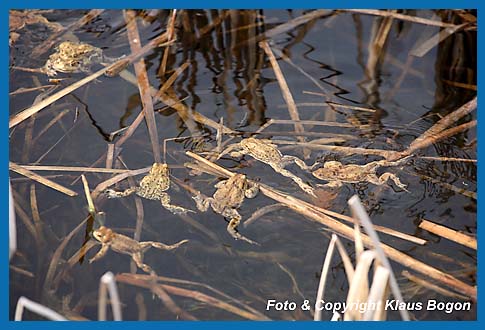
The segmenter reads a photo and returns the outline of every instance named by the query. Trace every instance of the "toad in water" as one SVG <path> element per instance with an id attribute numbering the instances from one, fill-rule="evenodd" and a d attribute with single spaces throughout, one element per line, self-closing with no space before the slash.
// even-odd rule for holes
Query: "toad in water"
<path id="1" fill-rule="evenodd" d="M 233 238 L 243 240 L 251 244 L 260 245 L 237 232 L 237 227 L 240 223 L 241 217 L 237 210 L 241 205 L 246 197 L 249 198 L 254 198 L 257 194 L 259 190 L 259 185 L 248 182 L 245 175 L 241 174 L 236 174 L 227 180 L 221 181 L 214 186 L 217 189 L 212 198 L 203 198 L 200 193 L 193 197 L 197 204 L 197 208 L 201 211 L 206 212 L 210 205 L 215 212 L 229 219 L 227 230 Z"/>
<path id="2" fill-rule="evenodd" d="M 145 251 L 152 247 L 163 250 L 172 250 L 189 241 L 186 239 L 172 245 L 168 245 L 158 242 L 149 241 L 143 242 L 139 242 L 127 236 L 115 232 L 109 228 L 103 226 L 93 231 L 93 237 L 103 245 L 95 256 L 88 261 L 91 263 L 100 259 L 105 255 L 110 248 L 114 251 L 123 254 L 130 255 L 138 267 L 147 273 L 151 274 L 155 274 L 151 267 L 143 263 L 143 255 Z"/>
<path id="3" fill-rule="evenodd" d="M 165 192 L 170 188 L 170 181 L 168 164 L 162 163 L 154 163 L 151 168 L 149 174 L 142 179 L 137 187 L 125 189 L 127 190 L 120 192 L 108 188 L 105 192 L 109 198 L 116 198 L 125 197 L 135 193 L 140 197 L 152 200 L 159 200 L 164 208 L 175 214 L 184 214 L 188 212 L 195 212 L 184 208 L 183 207 L 170 204 L 171 200 L 169 194 Z"/>

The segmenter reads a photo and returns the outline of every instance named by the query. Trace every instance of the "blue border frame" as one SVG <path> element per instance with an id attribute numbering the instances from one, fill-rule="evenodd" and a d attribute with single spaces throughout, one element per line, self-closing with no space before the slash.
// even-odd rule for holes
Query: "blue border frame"
<path id="1" fill-rule="evenodd" d="M 251 0 L 234 0 L 230 2 L 209 0 L 200 1 L 190 0 L 179 0 L 174 3 L 158 1 L 138 0 L 98 1 L 86 0 L 79 2 L 72 2 L 48 0 L 38 1 L 26 0 L 12 2 L 2 1 L 0 7 L 2 37 L 5 39 L 1 46 L 5 49 L 1 52 L 3 77 L 8 77 L 8 71 L 9 51 L 7 39 L 8 33 L 8 9 L 25 8 L 58 9 L 113 8 L 224 8 L 235 8 L 239 9 L 256 8 L 327 8 L 331 9 L 344 8 L 383 8 L 387 9 L 400 8 L 426 9 L 433 8 L 477 8 L 480 15 L 482 6 L 478 0 L 473 1 L 469 0 L 427 0 L 423 1 L 409 0 L 403 3 L 398 1 L 370 0 L 365 1 L 351 0 L 329 2 L 310 0 L 290 1 L 278 0 L 272 0 L 264 2 Z M 277 328 L 282 329 L 305 328 L 320 328 L 324 326 L 330 326 L 346 328 L 353 327 L 370 327 L 367 323 L 330 322 L 323 325 L 317 322 L 300 321 L 296 322 L 257 322 L 209 321 L 199 322 L 152 321 L 148 322 L 125 322 L 115 324 L 111 322 L 104 323 L 98 322 L 69 322 L 69 327 L 77 328 L 87 326 L 92 328 L 111 327 L 131 329 L 137 327 L 173 329 L 177 328 L 218 329 L 224 329 L 228 327 L 242 328 L 248 326 L 257 329 Z M 3 165 L 5 177 L 1 176 L 1 180 L 3 188 L 0 192 L 1 196 L 0 200 L 4 214 L 8 213 L 8 174 L 9 142 L 8 137 L 9 131 L 7 123 L 9 118 L 8 105 L 8 79 L 1 79 L 3 111 L 1 113 L 5 125 L 1 127 L 3 137 L 0 141 L 2 152 L 0 158 Z M 9 321 L 9 267 L 2 267 L 0 278 L 3 288 L 0 301 L 1 307 L 0 326 L 7 328 L 54 328 L 66 326 L 63 322 L 17 322 Z M 442 329 L 451 329 L 459 324 L 452 322 L 445 322 L 432 321 L 413 323 L 413 328 L 438 327 Z M 460 321 L 459 326 L 463 329 L 474 329 L 479 327 L 483 320 L 480 316 L 483 309 L 482 304 L 478 303 L 477 315 L 478 321 Z M 8 230 L 6 216 L 3 221 L 4 252 L 1 258 L 3 265 L 8 265 Z M 409 326 L 407 322 L 379 322 L 371 325 L 381 328 L 394 327 L 400 328 Z M 484 55 L 482 48 L 482 33 L 478 33 L 478 58 Z M 483 139 L 479 113 L 477 113 L 478 121 L 478 129 L 477 134 L 479 142 Z M 482 65 L 478 61 L 478 85 L 480 85 L 482 69 Z M 478 183 L 478 204 L 480 204 L 482 187 Z M 482 144 L 478 142 L 478 159 L 483 152 Z M 481 181 L 483 170 L 478 166 L 478 181 Z M 483 212 L 481 208 L 478 208 L 477 222 Z M 481 301 L 482 290 L 478 290 L 478 301 Z M 479 225 L 478 230 L 479 237 L 483 231 Z M 483 279 L 479 271 L 478 283 Z M 478 250 L 478 261 L 482 254 Z M 480 26 L 481 17 L 479 14 L 478 21 Z"/>

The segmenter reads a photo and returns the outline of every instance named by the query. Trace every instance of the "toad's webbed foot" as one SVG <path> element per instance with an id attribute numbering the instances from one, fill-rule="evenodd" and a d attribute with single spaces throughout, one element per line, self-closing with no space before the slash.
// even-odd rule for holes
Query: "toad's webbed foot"
<path id="1" fill-rule="evenodd" d="M 308 166 L 304 161 L 299 158 L 295 156 L 286 155 L 282 157 L 282 164 L 281 162 L 282 167 L 284 167 L 292 163 L 294 163 L 303 170 L 309 171 L 310 169 L 311 171 L 313 164 L 312 166 Z"/>
<path id="2" fill-rule="evenodd" d="M 136 188 L 129 188 L 123 191 L 116 191 L 112 189 L 108 189 L 104 191 L 108 198 L 119 198 L 128 196 L 136 192 Z"/>
<path id="3" fill-rule="evenodd" d="M 208 209 L 210 205 L 212 198 L 210 198 L 204 197 L 199 191 L 199 193 L 193 196 L 192 199 L 196 202 L 196 206 L 198 210 L 202 212 L 206 212 Z"/>
<path id="4" fill-rule="evenodd" d="M 380 176 L 378 180 L 379 182 L 379 184 L 383 184 L 387 182 L 389 179 L 393 181 L 397 187 L 398 186 L 401 190 L 402 189 L 406 191 L 409 192 L 406 188 L 407 186 L 401 182 L 399 178 L 395 175 L 391 173 L 387 172 Z"/>
<path id="5" fill-rule="evenodd" d="M 240 216 L 231 219 L 227 227 L 228 232 L 234 239 L 239 240 L 237 239 L 242 240 L 248 243 L 256 245 L 260 245 L 260 244 L 247 238 L 239 233 L 236 229 L 240 222 L 241 218 Z"/>
<path id="6" fill-rule="evenodd" d="M 285 169 L 280 167 L 272 166 L 275 171 L 280 174 L 291 179 L 305 192 L 315 197 L 316 197 L 314 190 L 311 186 L 306 183 L 303 182 L 303 180 L 289 171 Z"/>
<path id="7" fill-rule="evenodd" d="M 160 242 L 148 241 L 144 242 L 140 242 L 140 245 L 143 249 L 145 251 L 151 247 L 152 247 L 163 250 L 171 250 L 175 249 L 184 244 L 188 242 L 190 240 L 185 239 L 178 242 L 174 244 L 170 245 L 168 245 Z"/>
<path id="8" fill-rule="evenodd" d="M 181 207 L 176 205 L 170 204 L 170 196 L 165 193 L 161 196 L 160 200 L 163 207 L 168 210 L 174 214 L 185 214 L 189 212 L 195 213 L 195 211 Z"/>
<path id="9" fill-rule="evenodd" d="M 136 253 L 132 255 L 132 259 L 138 267 L 147 273 L 151 275 L 157 275 L 149 265 L 143 263 L 143 257 L 142 253 Z"/>

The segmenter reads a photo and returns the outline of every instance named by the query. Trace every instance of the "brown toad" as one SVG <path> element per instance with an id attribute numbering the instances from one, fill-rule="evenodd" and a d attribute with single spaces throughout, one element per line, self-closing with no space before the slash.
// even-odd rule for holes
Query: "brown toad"
<path id="1" fill-rule="evenodd" d="M 194 212 L 194 211 L 186 209 L 180 206 L 170 204 L 170 196 L 166 192 L 170 187 L 169 169 L 167 164 L 163 163 L 154 163 L 148 175 L 147 175 L 140 181 L 139 186 L 133 188 L 129 188 L 121 192 L 116 191 L 108 188 L 105 192 L 109 198 L 116 198 L 129 196 L 134 193 L 141 197 L 152 200 L 159 200 L 164 208 L 175 214 L 184 214 L 188 212 Z"/>
<path id="2" fill-rule="evenodd" d="M 260 161 L 269 165 L 278 173 L 293 180 L 305 192 L 311 195 L 315 196 L 312 187 L 302 181 L 303 180 L 284 168 L 291 163 L 294 163 L 302 169 L 308 170 L 309 168 L 302 160 L 294 156 L 284 155 L 279 151 L 276 145 L 269 140 L 250 138 L 246 138 L 235 144 L 230 145 L 224 150 L 221 153 L 218 157 L 218 159 L 229 152 L 231 157 L 239 157 L 247 154 Z"/>
<path id="3" fill-rule="evenodd" d="M 241 216 L 237 210 L 241 205 L 245 198 L 254 198 L 257 194 L 259 190 L 259 185 L 248 182 L 245 175 L 241 174 L 236 174 L 228 179 L 217 183 L 214 187 L 217 189 L 212 198 L 204 198 L 200 193 L 192 198 L 196 201 L 197 207 L 201 212 L 206 212 L 210 205 L 215 212 L 229 219 L 229 223 L 227 229 L 230 235 L 236 239 L 240 239 L 252 244 L 259 244 L 243 236 L 236 231 L 236 229 L 240 222 Z"/>
<path id="4" fill-rule="evenodd" d="M 143 255 L 145 251 L 152 247 L 163 250 L 172 250 L 189 241 L 186 239 L 172 245 L 168 245 L 158 242 L 149 241 L 143 242 L 139 242 L 127 236 L 115 232 L 109 228 L 103 226 L 93 231 L 93 237 L 98 241 L 102 243 L 102 247 L 94 257 L 89 260 L 90 263 L 100 259 L 105 255 L 110 248 L 114 251 L 123 254 L 130 255 L 138 267 L 148 273 L 155 274 L 151 267 L 143 263 Z"/>
<path id="5" fill-rule="evenodd" d="M 329 181 L 329 182 L 326 186 L 334 188 L 340 187 L 344 183 L 351 183 L 368 182 L 377 185 L 381 185 L 386 183 L 390 179 L 401 189 L 406 190 L 406 185 L 402 183 L 396 175 L 386 172 L 378 177 L 376 173 L 377 169 L 381 167 L 400 166 L 411 157 L 406 157 L 398 161 L 392 162 L 386 160 L 374 161 L 364 165 L 357 165 L 353 164 L 345 165 L 337 161 L 329 161 L 325 162 L 323 167 L 319 168 L 311 173 L 318 179 Z"/>
<path id="6" fill-rule="evenodd" d="M 50 76 L 55 76 L 59 72 L 67 73 L 88 72 L 90 71 L 92 65 L 101 63 L 105 58 L 101 49 L 85 43 L 77 43 L 69 41 L 64 41 L 57 46 L 55 53 L 51 54 L 43 69 L 46 74 Z"/>

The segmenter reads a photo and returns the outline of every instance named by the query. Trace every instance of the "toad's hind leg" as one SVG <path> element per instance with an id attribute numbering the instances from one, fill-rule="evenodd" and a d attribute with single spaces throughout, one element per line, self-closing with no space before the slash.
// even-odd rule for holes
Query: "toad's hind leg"
<path id="1" fill-rule="evenodd" d="M 314 190 L 311 186 L 303 182 L 303 180 L 289 171 L 283 168 L 275 166 L 272 166 L 274 170 L 282 175 L 291 179 L 305 192 L 315 197 L 316 197 Z"/>
<path id="2" fill-rule="evenodd" d="M 134 253 L 132 256 L 133 261 L 135 262 L 138 267 L 147 273 L 151 274 L 152 275 L 156 275 L 155 271 L 148 265 L 143 263 L 143 257 L 142 253 L 138 252 L 140 253 Z"/>
<path id="3" fill-rule="evenodd" d="M 223 215 L 231 218 L 227 227 L 228 232 L 234 239 L 246 241 L 248 243 L 256 245 L 260 245 L 260 244 L 247 238 L 239 233 L 236 229 L 240 222 L 241 218 L 241 217 L 235 210 L 231 210 L 235 212 L 229 212 L 230 214 Z"/>
<path id="4" fill-rule="evenodd" d="M 379 184 L 383 184 L 387 182 L 389 179 L 393 181 L 396 185 L 397 186 L 402 189 L 409 192 L 406 188 L 407 186 L 401 182 L 399 178 L 395 175 L 391 173 L 387 172 L 383 174 L 378 178 L 378 180 Z"/>
<path id="5" fill-rule="evenodd" d="M 196 205 L 197 209 L 203 212 L 207 211 L 209 207 L 212 200 L 212 198 L 204 198 L 200 192 L 191 198 L 196 202 Z"/>
<path id="6" fill-rule="evenodd" d="M 162 206 L 171 212 L 175 214 L 184 214 L 188 212 L 196 213 L 194 211 L 187 209 L 183 208 L 183 207 L 171 204 L 170 203 L 170 196 L 166 193 L 162 193 L 160 199 Z"/>
<path id="7" fill-rule="evenodd" d="M 145 251 L 151 247 L 152 247 L 163 250 L 172 250 L 177 248 L 183 244 L 189 242 L 187 241 L 189 240 L 185 239 L 177 243 L 170 245 L 165 244 L 160 242 L 148 241 L 144 242 L 140 242 L 140 246 L 142 247 L 143 251 Z"/>
<path id="8" fill-rule="evenodd" d="M 242 152 L 240 150 L 241 148 L 239 143 L 235 143 L 228 146 L 218 155 L 217 160 L 229 153 L 234 153 L 240 155 L 238 154 Z M 232 155 L 232 157 L 237 157 L 233 155 Z"/>
<path id="9" fill-rule="evenodd" d="M 295 156 L 286 155 L 282 157 L 282 167 L 284 167 L 289 164 L 294 163 L 299 167 L 304 170 L 309 171 L 307 170 L 311 170 L 312 166 L 308 166 L 304 161 L 299 158 Z"/>
<path id="10" fill-rule="evenodd" d="M 136 192 L 136 188 L 129 188 L 123 191 L 116 191 L 112 189 L 109 189 L 105 190 L 105 194 L 106 194 L 108 198 L 119 198 L 128 196 Z"/>

